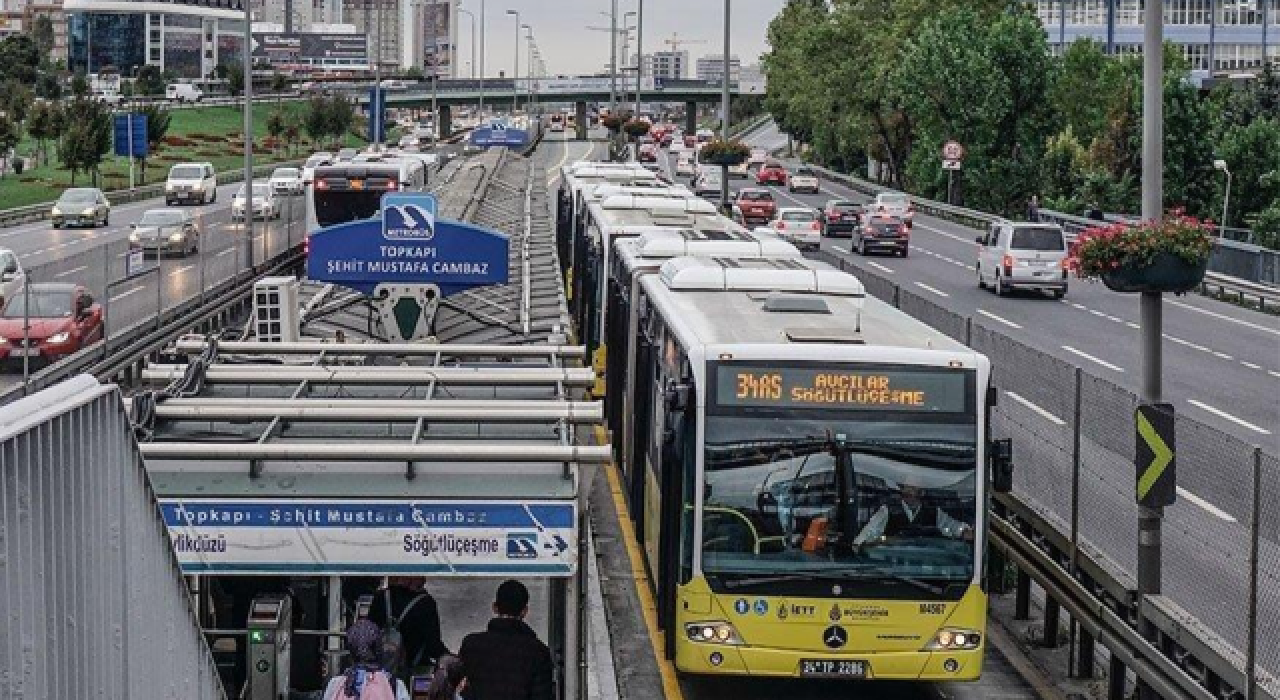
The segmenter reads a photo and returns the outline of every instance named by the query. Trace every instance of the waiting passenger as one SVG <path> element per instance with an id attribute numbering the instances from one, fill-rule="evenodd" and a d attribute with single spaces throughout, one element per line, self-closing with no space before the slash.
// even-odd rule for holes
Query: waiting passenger
<path id="1" fill-rule="evenodd" d="M 466 669 L 467 687 L 462 696 L 468 700 L 553 700 L 553 668 L 550 650 L 524 621 L 528 613 L 529 591 L 519 581 L 507 580 L 499 586 L 493 608 L 496 616 L 489 623 L 486 631 L 468 635 L 461 645 L 459 654 Z"/>
<path id="2" fill-rule="evenodd" d="M 860 546 L 868 542 L 882 538 L 900 536 L 943 536 L 972 541 L 973 529 L 971 525 L 955 519 L 941 508 L 925 505 L 922 500 L 919 487 L 909 484 L 903 484 L 900 491 L 901 501 L 895 504 L 887 503 L 880 507 L 855 539 L 854 546 Z"/>
<path id="3" fill-rule="evenodd" d="M 467 686 L 464 664 L 457 656 L 445 655 L 438 660 L 433 677 L 428 688 L 426 700 L 461 700 L 463 691 Z"/>
<path id="4" fill-rule="evenodd" d="M 403 682 L 394 678 L 381 662 L 382 631 L 377 625 L 367 619 L 357 620 L 346 632 L 347 648 L 353 663 L 345 674 L 331 678 L 325 691 L 324 700 L 411 700 L 407 688 Z"/>
<path id="5" fill-rule="evenodd" d="M 375 593 L 368 618 L 384 629 L 397 630 L 402 642 L 401 648 L 395 651 L 396 658 L 383 660 L 398 678 L 406 679 L 420 669 L 430 667 L 440 658 L 450 652 L 442 641 L 441 624 L 436 601 L 425 589 L 425 577 L 389 577 L 387 587 Z"/>

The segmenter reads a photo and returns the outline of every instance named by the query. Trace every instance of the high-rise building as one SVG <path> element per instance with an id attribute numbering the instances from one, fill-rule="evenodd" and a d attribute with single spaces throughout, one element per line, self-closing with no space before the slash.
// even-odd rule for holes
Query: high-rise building
<path id="1" fill-rule="evenodd" d="M 142 65 L 155 66 L 177 78 L 198 79 L 212 75 L 218 65 L 233 65 L 243 62 L 243 10 L 239 0 L 170 0 L 162 4 L 138 0 L 62 0 L 62 10 L 67 17 L 68 68 L 94 74 L 109 66 L 123 76 L 130 76 Z"/>
<path id="2" fill-rule="evenodd" d="M 1164 0 L 1165 39 L 1180 48 L 1190 64 L 1195 77 L 1203 79 L 1215 74 L 1256 71 L 1266 61 L 1280 66 L 1280 1 L 1269 0 Z M 1034 6 L 1045 28 L 1051 50 L 1059 54 L 1064 47 L 1081 38 L 1097 40 L 1111 54 L 1141 54 L 1143 47 L 1143 0 L 1036 0 Z"/>
<path id="3" fill-rule="evenodd" d="M 723 80 L 724 70 L 723 55 L 710 55 L 698 59 L 696 63 L 696 77 L 700 80 L 719 82 Z M 730 56 L 729 67 L 729 80 L 731 84 L 741 81 L 741 60 L 736 56 Z"/>
<path id="4" fill-rule="evenodd" d="M 68 57 L 67 34 L 67 17 L 62 5 L 62 0 L 0 0 L 0 39 L 9 34 L 29 32 L 33 29 L 37 18 L 46 17 L 51 21 L 54 36 L 51 57 L 54 61 L 66 61 Z"/>
<path id="5" fill-rule="evenodd" d="M 689 62 L 688 51 L 659 51 L 643 55 L 645 76 L 656 80 L 669 79 L 673 80 L 686 78 Z M 634 55 L 630 65 L 634 65 L 638 61 Z"/>

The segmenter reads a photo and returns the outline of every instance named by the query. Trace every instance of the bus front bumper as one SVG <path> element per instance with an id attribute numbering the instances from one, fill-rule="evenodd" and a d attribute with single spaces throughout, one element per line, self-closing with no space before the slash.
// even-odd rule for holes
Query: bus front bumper
<path id="1" fill-rule="evenodd" d="M 830 653 L 746 646 L 734 646 L 677 641 L 676 668 L 682 672 L 694 674 L 759 676 L 801 678 L 803 662 L 812 660 L 831 661 L 865 661 L 865 677 L 825 675 L 813 677 L 859 680 L 960 681 L 975 681 L 981 676 L 984 649 L 942 652 L 916 651 L 886 652 L 852 652 Z"/>

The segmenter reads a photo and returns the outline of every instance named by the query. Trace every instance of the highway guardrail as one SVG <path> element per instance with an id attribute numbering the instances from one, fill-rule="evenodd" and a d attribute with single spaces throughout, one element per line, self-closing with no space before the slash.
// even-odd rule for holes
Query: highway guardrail
<path id="1" fill-rule="evenodd" d="M 49 219 L 54 202 L 47 202 L 8 209 L 0 211 L 0 228 Z M 165 183 L 155 183 L 129 189 L 105 191 L 105 193 L 112 206 L 141 201 L 163 196 L 165 191 Z M 254 171 L 254 178 L 269 176 L 274 169 L 281 167 L 301 167 L 302 161 L 295 160 L 255 166 Z M 243 168 L 217 173 L 217 180 L 219 185 L 235 183 L 243 180 Z"/>

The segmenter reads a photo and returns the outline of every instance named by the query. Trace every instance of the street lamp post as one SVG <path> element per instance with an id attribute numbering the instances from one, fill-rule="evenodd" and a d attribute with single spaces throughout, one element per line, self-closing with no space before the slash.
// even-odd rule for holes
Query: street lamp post
<path id="1" fill-rule="evenodd" d="M 622 41 L 622 66 L 621 71 L 622 93 L 622 99 L 625 100 L 626 96 L 627 84 L 626 73 L 628 69 L 630 49 L 630 31 L 636 27 L 628 26 L 628 20 L 637 17 L 636 11 L 626 11 L 623 16 L 623 25 L 621 29 Z"/>
<path id="2" fill-rule="evenodd" d="M 520 28 L 526 31 L 525 41 L 526 59 L 526 78 L 531 82 L 532 76 L 532 30 L 529 24 L 522 24 Z M 530 112 L 530 97 L 526 95 L 526 112 Z M 520 50 L 520 43 L 519 40 L 513 49 L 518 53 Z M 514 91 L 518 94 L 518 82 L 513 86 L 517 89 Z"/>
<path id="3" fill-rule="evenodd" d="M 518 93 L 517 89 L 519 77 L 519 57 L 520 31 L 521 27 L 520 12 L 509 8 L 506 13 L 515 17 L 516 42 L 513 46 L 514 65 L 512 77 L 513 83 L 513 101 L 512 116 L 514 116 L 518 108 Z"/>
<path id="4" fill-rule="evenodd" d="M 479 18 L 479 40 L 480 44 L 478 72 L 479 74 L 479 96 L 478 113 L 482 116 L 484 108 L 485 89 L 484 85 L 485 71 L 485 21 L 486 17 L 485 6 L 485 0 L 481 0 Z"/>
<path id="5" fill-rule="evenodd" d="M 475 79 L 476 57 L 476 21 L 475 14 L 461 7 L 460 1 L 458 7 L 459 14 L 463 14 L 468 16 L 470 22 L 471 32 L 471 58 L 468 73 L 468 78 Z"/>
<path id="6" fill-rule="evenodd" d="M 638 0 L 637 36 L 636 45 L 637 62 L 636 73 L 635 115 L 638 118 L 641 112 L 641 94 L 643 82 L 643 65 L 644 61 L 643 48 L 644 0 Z"/>
<path id="7" fill-rule="evenodd" d="M 611 51 L 610 68 L 610 112 L 612 116 L 616 116 L 617 106 L 617 44 L 618 26 L 617 22 L 618 8 L 618 0 L 612 0 L 610 16 L 611 23 L 610 40 Z"/>
<path id="8" fill-rule="evenodd" d="M 1225 173 L 1227 180 L 1224 198 L 1222 220 L 1220 224 L 1220 237 L 1225 237 L 1225 232 L 1229 210 L 1229 201 L 1231 186 L 1232 175 L 1225 160 L 1217 159 L 1213 161 L 1214 168 Z"/>
<path id="9" fill-rule="evenodd" d="M 242 57 L 244 106 L 243 111 L 244 152 L 243 171 L 245 194 L 245 244 L 247 248 L 246 260 L 249 268 L 254 268 L 253 247 L 253 153 L 252 78 L 252 24 L 251 3 L 244 1 L 244 28 Z M 237 277 L 240 271 L 236 269 Z"/>
<path id="10" fill-rule="evenodd" d="M 723 42 L 722 89 L 722 102 L 721 139 L 727 142 L 729 137 L 730 103 L 730 91 L 729 87 L 730 73 L 730 6 L 731 0 L 724 0 Z M 721 166 L 722 173 L 721 190 L 721 209 L 727 212 L 729 207 L 728 165 Z"/>

